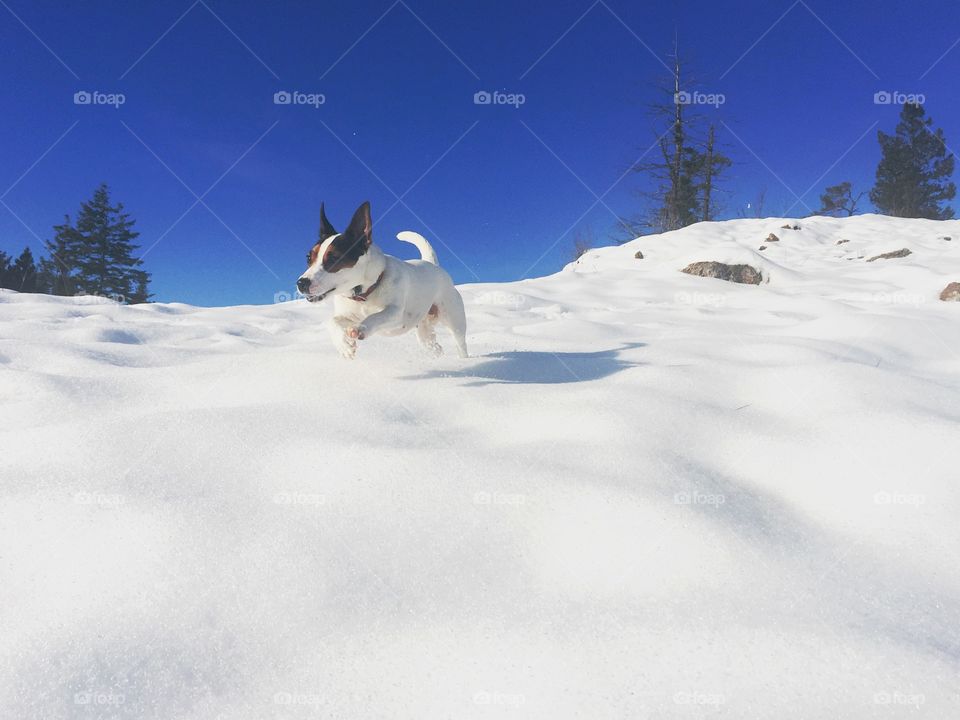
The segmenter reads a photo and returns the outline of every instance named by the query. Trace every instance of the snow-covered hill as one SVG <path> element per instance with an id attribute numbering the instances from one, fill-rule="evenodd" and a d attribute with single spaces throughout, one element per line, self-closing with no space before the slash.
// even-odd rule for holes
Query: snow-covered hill
<path id="1" fill-rule="evenodd" d="M 320 325 L 330 308 L 297 303 L 208 309 L 175 304 L 123 307 L 95 298 L 68 299 L 0 292 L 0 715 L 14 719 L 123 718 L 258 720 L 265 718 L 802 718 L 953 717 L 960 713 L 960 386 L 960 303 L 938 301 L 940 290 L 960 277 L 960 223 L 866 217 L 714 222 L 589 253 L 554 276 L 515 283 L 465 286 L 472 360 L 421 357 L 413 337 L 365 340 L 355 363 L 339 359 Z M 679 273 L 691 261 L 748 262 L 764 274 L 760 286 L 739 285 Z M 912 255 L 867 263 L 869 257 L 903 248 Z"/>

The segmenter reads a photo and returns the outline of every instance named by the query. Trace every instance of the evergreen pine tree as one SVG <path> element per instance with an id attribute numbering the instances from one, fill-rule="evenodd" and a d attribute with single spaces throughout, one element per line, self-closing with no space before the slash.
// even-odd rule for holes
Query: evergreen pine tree
<path id="1" fill-rule="evenodd" d="M 149 298 L 148 287 L 150 274 L 140 269 L 143 261 L 133 256 L 137 247 L 133 242 L 140 234 L 132 229 L 134 222 L 123 210 L 123 204 L 110 205 L 109 188 L 104 183 L 95 191 L 91 200 L 82 204 L 74 224 L 67 215 L 64 223 L 55 227 L 55 239 L 46 245 L 51 257 L 42 269 L 53 293 L 63 295 L 81 293 L 96 294 L 133 302 L 144 302 Z"/>
<path id="2" fill-rule="evenodd" d="M 21 292 L 38 292 L 39 283 L 38 270 L 31 251 L 27 246 L 15 260 L 0 250 L 0 288 L 12 289 Z"/>
<path id="3" fill-rule="evenodd" d="M 69 215 L 64 218 L 63 224 L 54 226 L 55 235 L 53 240 L 44 243 L 49 257 L 41 260 L 39 273 L 40 277 L 39 282 L 42 291 L 55 295 L 68 296 L 75 295 L 78 291 L 74 273 L 79 257 L 83 250 L 82 238 L 72 226 Z"/>
<path id="4" fill-rule="evenodd" d="M 148 276 L 147 277 L 138 279 L 134 291 L 127 299 L 129 303 L 133 304 L 149 302 L 149 301 L 152 296 L 148 291 Z"/>
<path id="5" fill-rule="evenodd" d="M 36 292 L 38 287 L 37 268 L 32 253 L 27 246 L 6 273 L 8 285 L 6 286 L 18 291 L 31 293 Z"/>
<path id="6" fill-rule="evenodd" d="M 876 183 L 870 194 L 871 201 L 884 214 L 908 218 L 951 219 L 954 214 L 953 208 L 942 204 L 956 197 L 956 186 L 950 179 L 954 170 L 954 157 L 947 150 L 942 129 L 932 130 L 932 119 L 926 116 L 922 105 L 904 104 L 894 136 L 878 131 L 882 155 L 876 171 Z"/>
<path id="7" fill-rule="evenodd" d="M 10 257 L 4 252 L 0 250 L 0 288 L 8 288 L 9 286 L 8 274 L 10 270 Z"/>

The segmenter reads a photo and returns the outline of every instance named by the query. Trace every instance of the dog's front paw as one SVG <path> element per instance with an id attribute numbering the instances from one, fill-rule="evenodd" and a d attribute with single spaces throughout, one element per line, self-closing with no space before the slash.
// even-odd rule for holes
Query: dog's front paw
<path id="1" fill-rule="evenodd" d="M 355 341 L 349 339 L 345 332 L 343 338 L 336 342 L 335 341 L 335 346 L 340 356 L 346 359 L 354 359 L 357 351 L 357 345 Z"/>
<path id="2" fill-rule="evenodd" d="M 346 335 L 350 338 L 354 340 L 361 340 L 365 339 L 367 330 L 365 326 L 361 325 L 350 327 L 346 329 Z"/>

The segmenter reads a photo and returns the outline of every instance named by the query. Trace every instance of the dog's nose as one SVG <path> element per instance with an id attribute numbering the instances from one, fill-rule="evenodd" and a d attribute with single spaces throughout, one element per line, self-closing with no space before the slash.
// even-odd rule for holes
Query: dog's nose
<path id="1" fill-rule="evenodd" d="M 311 283 L 310 279 L 304 277 L 300 277 L 297 282 L 297 288 L 301 293 L 306 294 L 308 291 Z"/>

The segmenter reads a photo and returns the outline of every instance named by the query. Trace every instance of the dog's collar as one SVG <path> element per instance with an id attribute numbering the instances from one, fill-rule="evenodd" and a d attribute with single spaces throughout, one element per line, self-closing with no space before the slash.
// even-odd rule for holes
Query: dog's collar
<path id="1" fill-rule="evenodd" d="M 353 292 L 349 299 L 359 302 L 363 302 L 377 289 L 384 277 L 384 272 L 381 272 L 376 281 L 365 291 L 362 290 L 362 285 L 358 285 L 353 288 Z"/>

